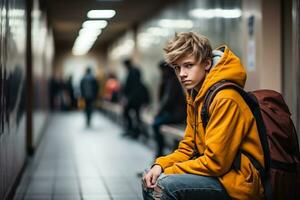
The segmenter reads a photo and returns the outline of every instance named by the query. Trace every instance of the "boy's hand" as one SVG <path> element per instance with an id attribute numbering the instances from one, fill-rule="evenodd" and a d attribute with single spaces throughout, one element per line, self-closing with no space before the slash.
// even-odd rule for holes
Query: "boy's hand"
<path id="1" fill-rule="evenodd" d="M 159 177 L 162 172 L 162 169 L 160 165 L 154 165 L 150 170 L 148 173 L 144 174 L 143 179 L 144 186 L 146 186 L 148 188 L 154 188 L 156 185 L 157 178 Z"/>

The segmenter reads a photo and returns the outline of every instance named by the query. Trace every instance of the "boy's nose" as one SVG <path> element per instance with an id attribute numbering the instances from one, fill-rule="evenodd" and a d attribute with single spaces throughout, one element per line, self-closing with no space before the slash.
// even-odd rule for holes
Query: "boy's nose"
<path id="1" fill-rule="evenodd" d="M 186 71 L 182 68 L 181 67 L 179 74 L 180 77 L 185 77 L 186 75 Z"/>

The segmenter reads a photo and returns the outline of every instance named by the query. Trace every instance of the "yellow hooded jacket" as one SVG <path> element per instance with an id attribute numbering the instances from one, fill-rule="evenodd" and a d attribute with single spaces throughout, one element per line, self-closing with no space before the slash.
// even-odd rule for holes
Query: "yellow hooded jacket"
<path id="1" fill-rule="evenodd" d="M 223 55 L 206 76 L 201 88 L 195 98 L 188 94 L 187 99 L 187 125 L 184 136 L 177 149 L 173 153 L 163 157 L 158 158 L 155 163 L 159 165 L 163 168 L 165 174 L 181 174 L 186 173 L 207 176 L 217 177 L 232 199 L 247 200 L 263 199 L 263 187 L 261 182 L 259 173 L 246 156 L 241 155 L 241 167 L 239 171 L 232 168 L 232 164 L 239 149 L 249 153 L 255 158 L 264 166 L 263 151 L 260 142 L 259 136 L 254 118 L 249 108 L 237 91 L 233 89 L 226 89 L 222 90 L 216 95 L 209 108 L 209 114 L 210 118 L 205 131 L 202 125 L 201 114 L 201 110 L 206 92 L 214 84 L 224 79 L 232 81 L 244 87 L 246 79 L 246 73 L 238 57 L 233 54 L 228 47 L 223 46 L 217 49 L 223 51 Z M 200 155 L 197 159 L 192 159 L 195 145 Z"/>

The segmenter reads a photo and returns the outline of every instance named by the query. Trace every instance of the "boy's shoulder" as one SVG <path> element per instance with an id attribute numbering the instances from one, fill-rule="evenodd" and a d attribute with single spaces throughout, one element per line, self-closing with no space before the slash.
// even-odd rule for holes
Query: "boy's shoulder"
<path id="1" fill-rule="evenodd" d="M 219 101 L 217 100 L 225 99 L 231 101 L 233 101 L 239 105 L 239 107 L 243 108 L 248 108 L 248 107 L 242 96 L 239 93 L 239 92 L 232 88 L 226 88 L 224 89 L 219 91 L 214 98 L 212 102 L 212 105 L 215 102 Z"/>

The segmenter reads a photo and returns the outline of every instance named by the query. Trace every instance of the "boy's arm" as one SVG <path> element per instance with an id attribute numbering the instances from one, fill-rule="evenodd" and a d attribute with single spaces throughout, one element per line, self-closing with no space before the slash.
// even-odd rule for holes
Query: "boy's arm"
<path id="1" fill-rule="evenodd" d="M 173 174 L 188 173 L 201 175 L 208 176 L 220 176 L 224 174 L 230 170 L 231 166 L 245 133 L 247 132 L 251 122 L 246 120 L 243 114 L 243 111 L 241 110 L 236 102 L 230 99 L 219 99 L 211 105 L 214 107 L 206 130 L 205 139 L 205 147 L 204 154 L 198 158 L 193 160 L 185 160 L 184 162 L 180 162 L 174 163 L 171 167 L 169 164 L 168 168 L 164 169 L 164 173 L 169 174 Z"/>

